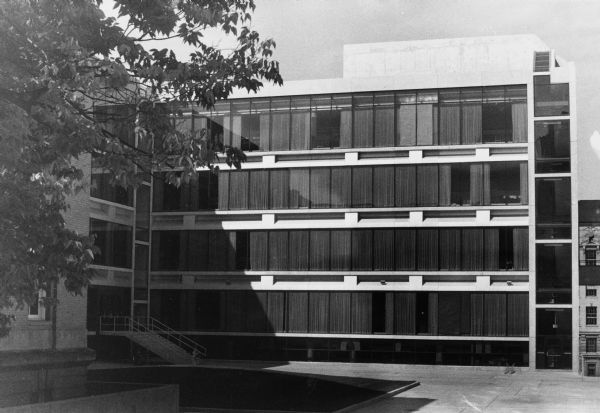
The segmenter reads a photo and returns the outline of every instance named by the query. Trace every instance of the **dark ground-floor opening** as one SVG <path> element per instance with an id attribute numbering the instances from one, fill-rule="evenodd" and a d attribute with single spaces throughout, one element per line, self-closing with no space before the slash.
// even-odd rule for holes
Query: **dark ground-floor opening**
<path id="1" fill-rule="evenodd" d="M 323 361 L 447 365 L 480 366 L 528 366 L 528 342 L 506 341 L 427 340 L 408 340 L 353 338 L 275 337 L 261 336 L 214 336 L 199 335 L 189 336 L 208 349 L 208 358 L 215 359 L 283 361 Z M 97 351 L 98 359 L 115 361 L 132 360 L 132 346 L 124 337 L 102 336 L 88 336 L 88 345 Z"/>

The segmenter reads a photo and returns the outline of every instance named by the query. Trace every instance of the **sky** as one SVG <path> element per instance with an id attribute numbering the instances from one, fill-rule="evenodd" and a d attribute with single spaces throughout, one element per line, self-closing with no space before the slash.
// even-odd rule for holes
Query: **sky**
<path id="1" fill-rule="evenodd" d="M 575 62 L 577 74 L 577 90 L 579 199 L 600 199 L 600 159 L 590 144 L 590 135 L 600 127 L 600 0 L 255 0 L 257 5 L 251 26 L 265 38 L 270 37 L 276 39 L 277 47 L 274 58 L 279 61 L 284 80 L 342 77 L 342 52 L 345 44 L 495 35 L 524 34 L 529 33 L 536 34 L 562 58 Z M 211 40 L 225 48 L 228 42 L 210 34 Z"/>

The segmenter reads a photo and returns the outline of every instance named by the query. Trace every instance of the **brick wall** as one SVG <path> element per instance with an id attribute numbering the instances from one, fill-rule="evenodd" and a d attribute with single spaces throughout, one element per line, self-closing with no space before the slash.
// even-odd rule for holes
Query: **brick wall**
<path id="1" fill-rule="evenodd" d="M 58 294 L 59 304 L 57 308 L 57 349 L 86 348 L 86 301 L 85 294 L 77 296 L 68 293 L 61 282 L 58 287 Z M 28 307 L 21 309 L 15 309 L 11 312 L 15 317 L 10 333 L 7 337 L 0 339 L 0 351 L 21 351 L 50 349 L 52 344 L 52 328 L 50 320 L 28 320 Z M 77 167 L 82 168 L 87 175 L 84 182 L 85 189 L 68 199 L 69 208 L 65 215 L 65 220 L 67 227 L 85 235 L 89 234 L 89 174 L 91 170 L 91 155 L 83 155 L 74 163 Z"/>

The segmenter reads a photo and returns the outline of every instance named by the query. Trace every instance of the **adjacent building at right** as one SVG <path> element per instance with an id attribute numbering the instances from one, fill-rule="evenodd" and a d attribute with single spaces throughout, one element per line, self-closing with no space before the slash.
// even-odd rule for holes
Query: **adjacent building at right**
<path id="1" fill-rule="evenodd" d="M 598 292 L 600 288 L 600 201 L 582 200 L 579 204 L 579 270 L 580 274 L 579 297 L 579 321 L 580 329 L 579 340 L 580 362 L 579 368 L 583 375 L 590 376 L 600 376 L 600 354 L 598 350 L 598 343 L 600 336 L 600 325 L 598 321 L 598 308 L 600 303 Z"/>

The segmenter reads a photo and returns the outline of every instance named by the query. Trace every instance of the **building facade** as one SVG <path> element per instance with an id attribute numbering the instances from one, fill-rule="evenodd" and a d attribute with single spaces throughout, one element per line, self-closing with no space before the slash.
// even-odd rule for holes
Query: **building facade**
<path id="1" fill-rule="evenodd" d="M 87 348 L 86 335 L 86 295 L 71 295 L 60 281 L 55 289 L 58 303 L 54 311 L 44 307 L 41 301 L 37 305 L 9 311 L 14 317 L 9 334 L 0 339 L 0 407 L 42 402 L 85 395 L 86 366 L 95 359 L 94 352 Z M 83 191 L 66 199 L 71 208 L 64 215 L 66 226 L 80 234 L 88 235 L 89 225 L 89 194 Z M 90 168 L 90 156 L 81 156 L 75 165 L 85 170 Z"/>
<path id="2" fill-rule="evenodd" d="M 600 285 L 600 201 L 585 201 L 581 200 L 579 204 L 579 252 L 580 278 L 579 293 L 580 297 L 579 316 L 580 334 L 579 338 L 580 360 L 580 372 L 587 376 L 600 376 L 600 353 L 598 349 L 600 334 L 600 325 L 598 321 L 598 308 L 600 304 L 598 292 Z"/>
<path id="3" fill-rule="evenodd" d="M 131 193 L 110 187 L 101 171 L 93 171 L 90 228 L 104 253 L 96 262 L 99 273 L 88 293 L 88 341 L 98 352 L 117 351 L 112 338 L 95 335 L 99 315 L 151 315 L 208 347 L 209 357 L 273 360 L 327 360 L 573 369 L 579 368 L 579 297 L 577 229 L 575 75 L 573 64 L 562 60 L 534 35 L 348 45 L 344 49 L 343 78 L 287 82 L 283 87 L 265 87 L 257 94 L 237 93 L 208 112 L 196 107 L 186 109 L 177 126 L 187 130 L 207 130 L 210 140 L 243 148 L 249 159 L 239 171 L 221 164 L 218 175 L 202 170 L 197 178 L 177 189 L 156 178 Z"/>

